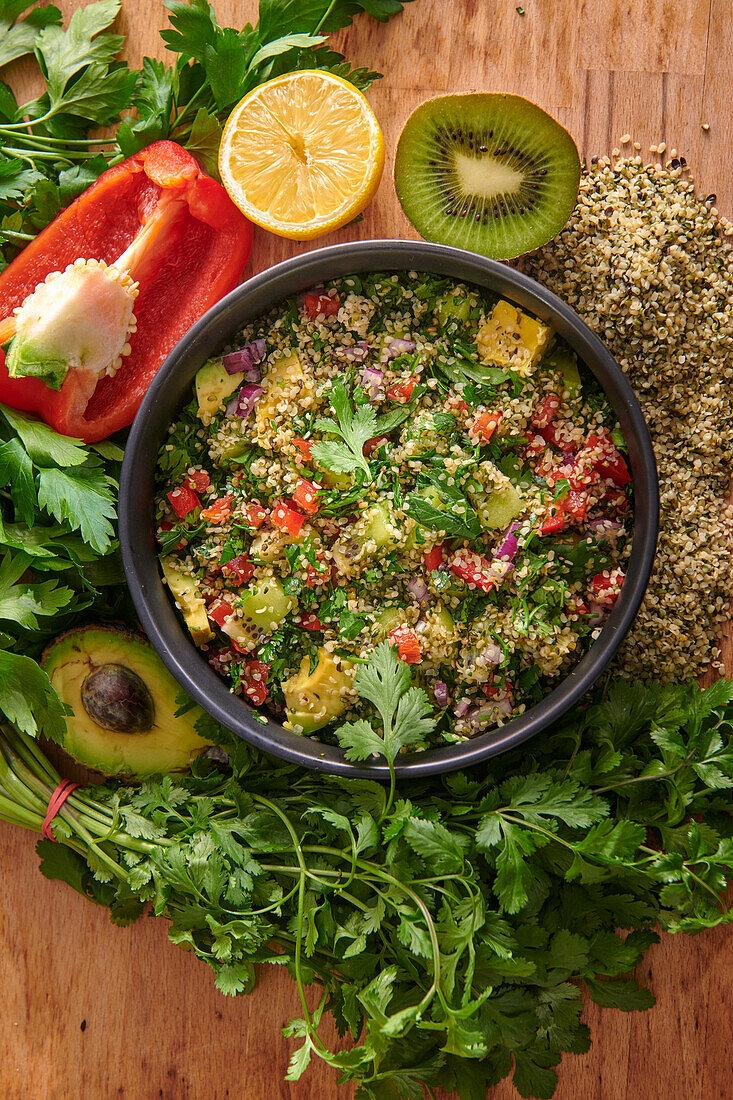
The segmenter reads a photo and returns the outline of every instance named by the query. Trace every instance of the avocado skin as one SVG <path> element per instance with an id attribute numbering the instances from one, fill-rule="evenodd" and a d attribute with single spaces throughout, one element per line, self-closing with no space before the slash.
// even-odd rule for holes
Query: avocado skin
<path id="1" fill-rule="evenodd" d="M 62 747 L 78 762 L 108 775 L 142 778 L 186 769 L 195 757 L 210 745 L 196 732 L 195 723 L 203 713 L 195 704 L 183 715 L 175 717 L 181 690 L 146 639 L 133 633 L 102 626 L 89 626 L 75 629 L 61 636 L 48 646 L 43 655 L 41 665 L 60 697 L 74 712 L 65 719 L 67 728 Z M 154 723 L 147 731 L 119 732 L 104 728 L 89 716 L 82 703 L 82 684 L 88 675 L 104 665 L 121 665 L 130 669 L 143 680 L 154 701 Z"/>

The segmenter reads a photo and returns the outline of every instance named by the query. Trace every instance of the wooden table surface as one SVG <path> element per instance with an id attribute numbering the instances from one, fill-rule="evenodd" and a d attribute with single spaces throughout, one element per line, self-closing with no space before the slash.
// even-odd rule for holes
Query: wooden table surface
<path id="1" fill-rule="evenodd" d="M 298 1085 L 283 1082 L 290 1044 L 280 1034 L 281 1025 L 298 1010 L 295 988 L 286 975 L 267 967 L 253 996 L 233 1000 L 217 994 L 208 968 L 167 942 L 165 921 L 147 917 L 128 929 L 114 929 L 105 913 L 63 885 L 45 881 L 38 872 L 32 836 L 4 825 L 0 830 L 0 990 L 0 1100 L 225 1100 L 319 1100 L 352 1096 L 325 1067 L 312 1067 Z M 733 3 L 729 0 L 521 0 L 524 15 L 517 10 L 518 0 L 417 0 L 386 27 L 364 17 L 339 39 L 348 58 L 386 74 L 369 94 L 387 137 L 388 163 L 381 186 L 362 223 L 325 240 L 414 235 L 396 203 L 389 157 L 407 114 L 424 98 L 451 91 L 499 90 L 522 94 L 542 104 L 572 131 L 584 155 L 609 153 L 627 131 L 647 149 L 663 140 L 686 156 L 704 194 L 717 193 L 720 210 L 733 217 L 731 66 L 733 58 Z M 729 1062 L 733 1044 L 733 933 L 722 930 L 693 938 L 667 937 L 649 953 L 637 976 L 656 993 L 657 1007 L 641 1015 L 587 1007 L 593 1042 L 589 1055 L 564 1059 L 555 1100 L 724 1100 L 733 1096 Z M 166 23 L 162 0 L 125 0 L 118 28 L 129 36 L 128 53 L 136 65 L 143 53 L 164 57 L 157 31 Z M 306 248 L 257 232 L 249 269 L 252 273 Z M 214 0 L 220 22 L 237 26 L 256 17 L 254 2 Z M 9 76 L 15 87 L 30 91 L 28 70 L 16 65 Z M 518 1094 L 504 1082 L 490 1093 L 492 1100 L 508 1100 Z M 77 4 L 61 1 L 66 16 Z"/>

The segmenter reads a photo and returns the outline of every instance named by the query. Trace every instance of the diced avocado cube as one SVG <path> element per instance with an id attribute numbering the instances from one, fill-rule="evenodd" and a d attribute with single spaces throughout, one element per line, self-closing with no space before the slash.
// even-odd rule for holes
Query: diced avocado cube
<path id="1" fill-rule="evenodd" d="M 394 548 L 400 544 L 400 533 L 387 508 L 380 504 L 374 504 L 363 512 L 357 524 L 346 530 L 332 546 L 332 554 L 335 565 L 342 575 L 349 576 L 357 572 L 358 564 L 369 559 L 377 552 Z"/>
<path id="2" fill-rule="evenodd" d="M 507 526 L 522 510 L 523 502 L 519 493 L 513 485 L 509 484 L 492 492 L 486 497 L 482 499 L 477 498 L 475 502 L 481 526 L 486 529 L 501 529 Z"/>
<path id="3" fill-rule="evenodd" d="M 250 441 L 240 433 L 239 427 L 242 422 L 237 418 L 233 418 L 231 426 L 223 433 L 217 433 L 210 443 L 209 452 L 211 459 L 219 466 L 224 466 L 240 457 L 246 451 Z"/>
<path id="4" fill-rule="evenodd" d="M 318 662 L 314 671 L 310 673 L 310 661 L 307 656 L 302 660 L 299 672 L 282 684 L 286 705 L 286 718 L 285 727 L 303 733 L 310 733 L 324 726 L 346 710 L 350 702 L 353 684 L 354 665 L 322 648 L 318 652 Z"/>
<path id="5" fill-rule="evenodd" d="M 454 654 L 459 638 L 453 618 L 445 605 L 440 602 L 426 612 L 425 618 L 429 628 L 425 636 L 430 639 L 430 646 L 433 656 L 441 660 L 449 660 Z"/>
<path id="6" fill-rule="evenodd" d="M 365 538 L 374 539 L 378 548 L 396 547 L 400 540 L 400 533 L 393 520 L 387 508 L 380 504 L 375 504 L 365 511 L 364 516 L 366 523 L 364 530 Z"/>
<path id="7" fill-rule="evenodd" d="M 471 302 L 466 296 L 460 296 L 454 292 L 449 292 L 439 299 L 436 305 L 435 314 L 440 325 L 444 326 L 453 321 L 465 322 L 470 318 Z"/>
<path id="8" fill-rule="evenodd" d="M 208 619 L 205 601 L 202 596 L 197 580 L 184 571 L 170 558 L 165 558 L 160 562 L 170 591 L 178 605 L 195 644 L 202 646 L 214 636 Z"/>
<path id="9" fill-rule="evenodd" d="M 526 373 L 537 363 L 548 346 L 554 332 L 550 326 L 525 313 L 510 303 L 503 300 L 497 303 L 490 317 L 479 330 L 477 337 L 478 350 L 483 362 L 504 368 L 516 370 L 521 373 Z"/>
<path id="10" fill-rule="evenodd" d="M 551 353 L 543 359 L 543 367 L 560 374 L 562 379 L 564 389 L 570 395 L 576 395 L 580 393 L 582 387 L 582 383 L 575 355 L 569 349 L 561 348 L 554 348 Z"/>
<path id="11" fill-rule="evenodd" d="M 298 355 L 291 354 L 276 361 L 270 366 L 262 381 L 264 392 L 255 407 L 255 438 L 260 445 L 271 448 L 275 446 L 277 434 L 277 425 L 287 426 L 291 423 L 293 406 L 301 402 L 304 396 L 309 396 L 315 399 L 315 384 L 313 379 L 305 373 Z"/>
<path id="12" fill-rule="evenodd" d="M 209 424 L 214 417 L 224 409 L 227 400 L 242 384 L 243 378 L 241 374 L 230 375 L 226 372 L 221 358 L 217 357 L 210 360 L 201 367 L 196 375 L 195 383 L 196 395 L 199 407 L 198 415 L 205 425 Z"/>
<path id="13" fill-rule="evenodd" d="M 404 611 L 396 607 L 388 607 L 379 612 L 375 617 L 372 632 L 375 637 L 379 640 L 385 639 L 391 630 L 398 626 L 404 618 Z"/>

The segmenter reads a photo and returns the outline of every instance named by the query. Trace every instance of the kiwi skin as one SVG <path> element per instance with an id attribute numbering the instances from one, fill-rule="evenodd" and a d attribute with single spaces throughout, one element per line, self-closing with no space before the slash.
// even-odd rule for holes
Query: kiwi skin
<path id="1" fill-rule="evenodd" d="M 425 102 L 410 115 L 399 138 L 395 163 L 395 184 L 398 198 L 408 219 L 424 238 L 477 252 L 495 259 L 512 259 L 538 248 L 561 232 L 576 204 L 581 171 L 578 150 L 570 134 L 546 112 L 523 97 L 498 93 L 476 93 L 439 97 Z"/>

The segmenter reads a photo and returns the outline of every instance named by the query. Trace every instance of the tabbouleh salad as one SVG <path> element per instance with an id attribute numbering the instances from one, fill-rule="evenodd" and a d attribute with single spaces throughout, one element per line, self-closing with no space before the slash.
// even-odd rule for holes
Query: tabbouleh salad
<path id="1" fill-rule="evenodd" d="M 486 291 L 437 276 L 412 273 L 348 276 L 281 303 L 245 328 L 232 351 L 208 361 L 197 373 L 194 396 L 181 412 L 159 454 L 156 516 L 163 574 L 194 641 L 235 692 L 305 735 L 324 728 L 337 717 L 356 717 L 365 706 L 353 688 L 354 670 L 380 640 L 388 639 L 427 691 L 440 718 L 436 736 L 453 743 L 502 724 L 550 691 L 587 650 L 620 593 L 631 540 L 631 483 L 620 430 L 603 391 L 549 326 Z"/>

